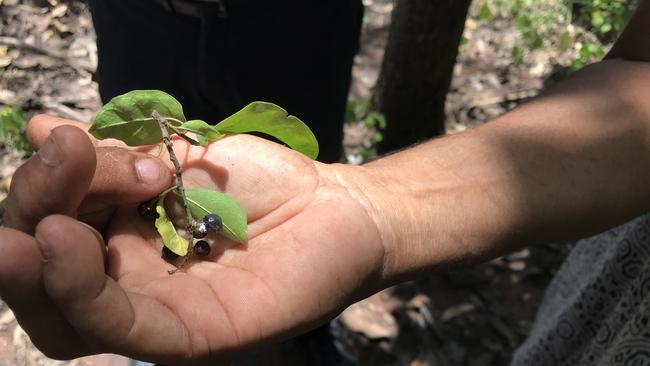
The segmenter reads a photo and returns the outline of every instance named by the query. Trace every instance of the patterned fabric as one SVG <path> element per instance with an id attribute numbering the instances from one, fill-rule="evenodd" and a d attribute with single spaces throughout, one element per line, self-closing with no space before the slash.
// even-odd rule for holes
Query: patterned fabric
<path id="1" fill-rule="evenodd" d="M 511 366 L 566 365 L 623 365 L 644 366 L 650 364 L 650 215 L 645 215 L 619 227 L 594 237 L 580 241 L 571 253 L 546 292 L 530 336 L 514 355 Z"/>

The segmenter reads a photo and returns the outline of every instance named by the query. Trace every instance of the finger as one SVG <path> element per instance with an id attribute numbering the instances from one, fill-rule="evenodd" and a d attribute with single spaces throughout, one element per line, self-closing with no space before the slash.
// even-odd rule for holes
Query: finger
<path id="1" fill-rule="evenodd" d="M 92 124 L 46 115 L 42 113 L 31 118 L 27 126 L 27 133 L 30 143 L 37 149 L 46 141 L 51 131 L 56 128 L 62 126 L 74 126 L 86 132 L 93 145 L 98 146 L 117 146 L 124 147 L 127 145 L 118 140 L 114 139 L 99 140 L 87 132 Z"/>
<path id="2" fill-rule="evenodd" d="M 64 216 L 57 215 L 48 217 L 39 223 L 36 232 L 37 241 L 44 259 L 43 276 L 45 290 L 57 305 L 69 322 L 84 339 L 102 351 L 122 354 L 141 359 L 164 362 L 183 363 L 190 357 L 192 348 L 188 332 L 182 323 L 170 309 L 152 298 L 144 295 L 126 291 L 104 272 L 101 244 L 93 233 L 76 221 Z M 185 276 L 177 276 L 169 281 L 177 280 L 182 281 Z"/>
<path id="3" fill-rule="evenodd" d="M 96 153 L 97 168 L 88 195 L 79 210 L 80 218 L 96 227 L 102 227 L 111 215 L 116 204 L 125 204 L 141 202 L 152 198 L 170 185 L 171 179 L 171 173 L 162 161 L 152 156 L 127 149 L 114 147 L 98 147 Z M 35 144 L 38 145 L 43 131 L 48 133 L 51 126 L 66 126 L 73 125 L 87 128 L 87 125 L 72 121 L 43 115 L 33 117 L 29 127 Z M 33 227 L 36 222 L 28 222 L 29 227 Z M 48 214 L 57 212 L 45 212 Z"/>
<path id="4" fill-rule="evenodd" d="M 112 147 L 101 147 L 96 149 L 97 167 L 88 195 L 79 209 L 79 218 L 84 221 L 96 227 L 102 227 L 107 218 L 111 216 L 114 209 L 117 205 L 140 203 L 151 199 L 170 186 L 172 181 L 172 175 L 167 166 L 159 159 L 150 155 L 122 148 Z"/>
<path id="5" fill-rule="evenodd" d="M 163 161 L 150 155 L 121 148 L 111 147 L 97 148 L 97 168 L 91 186 L 89 199 L 94 201 L 115 204 L 115 200 L 119 199 L 120 204 L 137 203 L 153 197 L 170 186 L 172 179 L 172 174 Z"/>
<path id="6" fill-rule="evenodd" d="M 27 134 L 31 144 L 36 148 L 40 147 L 47 139 L 53 129 L 64 125 L 68 125 L 76 127 L 86 132 L 87 132 L 91 124 L 42 114 L 38 114 L 31 118 L 27 126 Z"/>
<path id="7" fill-rule="evenodd" d="M 95 150 L 84 132 L 76 127 L 68 126 L 60 126 L 54 130 L 35 155 L 19 168 L 14 175 L 5 209 L 5 225 L 31 234 L 39 220 L 51 214 L 62 214 L 74 217 L 78 207 L 87 192 L 93 177 L 96 163 Z"/>
<path id="8" fill-rule="evenodd" d="M 12 229 L 0 228 L 0 279 L 0 297 L 10 306 L 22 328 L 29 334 L 31 340 L 40 350 L 51 358 L 62 359 L 69 359 L 83 356 L 91 353 L 89 348 L 73 330 L 54 304 L 45 293 L 41 275 L 42 266 L 40 250 L 33 237 Z"/>

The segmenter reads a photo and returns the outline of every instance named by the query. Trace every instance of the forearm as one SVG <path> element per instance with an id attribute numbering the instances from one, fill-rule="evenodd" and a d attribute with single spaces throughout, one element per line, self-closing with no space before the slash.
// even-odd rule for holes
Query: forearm
<path id="1" fill-rule="evenodd" d="M 465 133 L 432 141 L 371 163 L 356 172 L 364 184 L 349 187 L 365 205 L 379 228 L 386 252 L 384 274 L 389 282 L 411 278 L 418 273 L 482 261 L 526 245 L 572 239 L 593 234 L 625 221 L 650 209 L 650 150 L 649 146 L 650 114 L 650 65 L 610 62 L 588 68 L 558 88 L 487 125 Z"/>

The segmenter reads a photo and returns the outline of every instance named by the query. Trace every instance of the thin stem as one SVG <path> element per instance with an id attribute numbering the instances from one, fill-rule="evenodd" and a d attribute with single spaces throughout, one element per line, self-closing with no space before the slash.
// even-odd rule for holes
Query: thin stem
<path id="1" fill-rule="evenodd" d="M 182 138 L 192 145 L 197 146 L 201 146 L 201 144 L 197 141 L 191 138 L 184 133 L 180 131 L 176 128 L 168 125 L 168 127 L 171 131 L 175 133 Z"/>
<path id="2" fill-rule="evenodd" d="M 178 136 L 179 136 L 192 145 L 197 146 L 201 146 L 201 144 L 197 141 L 182 133 L 178 132 L 176 132 Z"/>
<path id="3" fill-rule="evenodd" d="M 168 151 L 170 159 L 174 166 L 175 170 L 176 190 L 182 199 L 182 204 L 186 212 L 187 220 L 188 243 L 191 245 L 193 238 L 193 229 L 194 219 L 189 208 L 188 201 L 185 194 L 185 190 L 182 177 L 182 169 L 174 151 L 169 132 L 170 128 L 169 124 L 165 118 L 161 116 L 155 109 L 152 113 L 153 119 L 159 124 L 163 137 L 163 141 Z M 188 248 L 188 253 L 179 267 L 180 268 L 184 265 L 191 253 L 191 248 Z M 169 274 L 176 272 L 175 270 Z"/>

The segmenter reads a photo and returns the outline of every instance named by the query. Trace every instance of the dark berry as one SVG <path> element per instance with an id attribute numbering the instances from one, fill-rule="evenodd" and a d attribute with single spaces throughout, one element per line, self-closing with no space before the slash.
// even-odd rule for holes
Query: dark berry
<path id="1" fill-rule="evenodd" d="M 193 225 L 192 229 L 192 233 L 194 238 L 201 239 L 206 237 L 209 231 L 207 225 L 203 222 L 197 222 Z"/>
<path id="2" fill-rule="evenodd" d="M 210 250 L 211 250 L 209 243 L 203 240 L 198 240 L 195 244 L 193 249 L 195 254 L 200 257 L 204 257 L 210 254 Z"/>
<path id="3" fill-rule="evenodd" d="M 168 248 L 165 246 L 163 246 L 162 251 L 162 258 L 168 261 L 172 261 L 178 258 L 179 256 L 173 252 Z"/>
<path id="4" fill-rule="evenodd" d="M 159 218 L 159 214 L 156 211 L 155 206 L 155 202 L 142 202 L 138 207 L 138 212 L 143 218 L 150 219 L 155 219 Z"/>
<path id="5" fill-rule="evenodd" d="M 221 217 L 215 214 L 209 214 L 205 216 L 204 215 L 203 221 L 206 225 L 209 230 L 214 232 L 219 231 L 222 227 L 223 222 Z"/>

